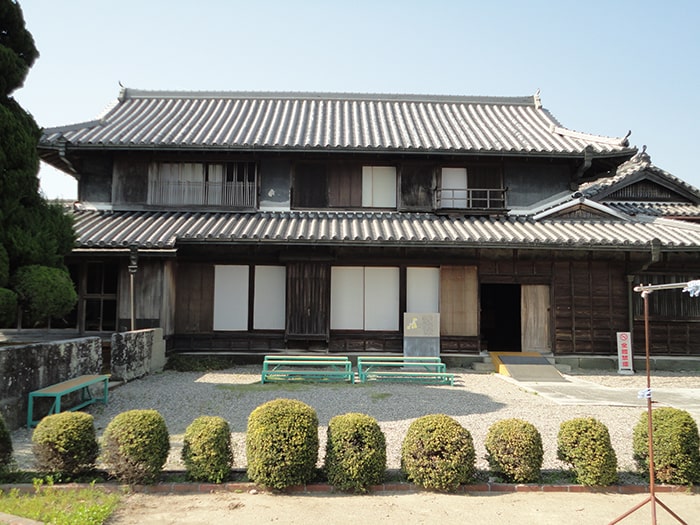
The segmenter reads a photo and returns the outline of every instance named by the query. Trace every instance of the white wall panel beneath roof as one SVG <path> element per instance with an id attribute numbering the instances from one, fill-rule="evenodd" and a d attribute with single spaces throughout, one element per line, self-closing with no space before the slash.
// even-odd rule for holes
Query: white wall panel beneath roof
<path id="1" fill-rule="evenodd" d="M 362 207 L 396 208 L 396 168 L 392 166 L 363 166 Z"/>
<path id="2" fill-rule="evenodd" d="M 441 175 L 441 188 L 443 191 L 442 196 L 443 206 L 451 208 L 467 208 L 467 172 L 466 168 L 461 168 L 443 167 Z"/>
<path id="3" fill-rule="evenodd" d="M 363 329 L 364 297 L 364 269 L 360 267 L 331 267 L 331 316 L 330 329 Z"/>
<path id="4" fill-rule="evenodd" d="M 254 329 L 277 329 L 281 330 L 285 328 L 286 294 L 286 268 L 282 266 L 256 266 L 254 279 L 255 285 L 254 310 Z"/>
<path id="5" fill-rule="evenodd" d="M 399 330 L 399 268 L 387 267 L 387 268 L 365 267 L 365 300 L 364 323 L 365 330 Z"/>
<path id="6" fill-rule="evenodd" d="M 249 270 L 248 266 L 217 266 L 215 268 L 214 305 L 214 330 L 248 330 Z"/>
<path id="7" fill-rule="evenodd" d="M 440 272 L 439 268 L 407 268 L 407 299 L 406 311 L 420 313 L 438 313 L 440 301 L 439 295 L 440 283 Z"/>

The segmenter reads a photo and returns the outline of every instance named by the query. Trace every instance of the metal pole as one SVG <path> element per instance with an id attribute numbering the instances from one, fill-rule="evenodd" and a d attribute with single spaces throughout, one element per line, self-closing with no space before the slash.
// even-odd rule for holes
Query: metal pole
<path id="1" fill-rule="evenodd" d="M 688 525 L 664 503 L 656 498 L 655 487 L 655 474 L 653 442 L 652 403 L 651 384 L 650 361 L 650 338 L 648 297 L 653 290 L 666 289 L 686 288 L 688 283 L 679 283 L 675 284 L 653 285 L 641 285 L 634 288 L 635 292 L 640 292 L 644 302 L 644 321 L 645 343 L 646 375 L 646 384 L 647 388 L 646 395 L 647 401 L 648 435 L 649 475 L 650 480 L 649 491 L 649 496 L 644 500 L 608 524 L 613 525 L 621 521 L 642 507 L 647 503 L 651 503 L 651 525 L 657 525 L 656 503 L 657 503 L 682 525 Z"/>
<path id="2" fill-rule="evenodd" d="M 134 296 L 134 273 L 130 273 L 130 330 L 134 332 L 135 320 Z"/>
<path id="3" fill-rule="evenodd" d="M 135 327 L 134 284 L 134 276 L 138 269 L 138 248 L 135 244 L 130 247 L 130 256 L 128 268 L 130 276 L 130 330 L 134 331 Z"/>
<path id="4" fill-rule="evenodd" d="M 679 289 L 688 287 L 689 282 L 684 283 L 674 283 L 651 285 L 639 285 L 634 287 L 634 291 L 639 292 L 651 292 L 656 290 Z"/>
<path id="5" fill-rule="evenodd" d="M 650 344 L 649 313 L 648 296 L 651 292 L 646 290 L 641 293 L 644 303 L 645 350 L 646 356 L 646 375 L 647 397 L 648 427 L 648 453 L 649 467 L 650 487 L 649 485 L 651 506 L 652 525 L 657 525 L 656 512 L 655 475 L 654 460 L 653 437 L 652 406 L 651 381 L 650 368 Z"/>

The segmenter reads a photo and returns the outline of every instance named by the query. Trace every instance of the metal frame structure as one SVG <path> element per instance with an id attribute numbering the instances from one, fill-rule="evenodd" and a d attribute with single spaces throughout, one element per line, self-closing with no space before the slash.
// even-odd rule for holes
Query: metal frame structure
<path id="1" fill-rule="evenodd" d="M 634 288 L 634 292 L 640 292 L 644 302 L 645 355 L 646 359 L 646 387 L 645 396 L 647 400 L 648 424 L 649 483 L 649 496 L 644 500 L 620 516 L 611 521 L 609 525 L 618 523 L 650 502 L 651 506 L 651 525 L 657 525 L 656 503 L 657 503 L 682 525 L 689 525 L 656 496 L 655 487 L 653 439 L 652 406 L 652 400 L 650 366 L 650 338 L 648 297 L 653 291 L 672 289 L 683 289 L 683 291 L 690 291 L 691 295 L 697 296 L 699 281 L 689 281 L 691 282 L 654 285 L 641 285 Z"/>

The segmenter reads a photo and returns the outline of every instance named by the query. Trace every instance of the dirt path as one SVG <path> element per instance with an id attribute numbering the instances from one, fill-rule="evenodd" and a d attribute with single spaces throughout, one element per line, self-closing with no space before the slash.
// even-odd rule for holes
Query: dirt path
<path id="1" fill-rule="evenodd" d="M 646 495 L 595 494 L 583 493 L 511 493 L 487 495 L 450 495 L 425 492 L 411 492 L 360 496 L 327 494 L 319 495 L 294 495 L 234 493 L 220 493 L 201 495 L 156 495 L 134 494 L 125 497 L 120 509 L 109 522 L 109 525 L 210 525 L 218 523 L 260 524 L 269 523 L 311 525 L 327 525 L 391 523 L 457 525 L 468 523 L 495 525 L 513 523 L 520 525 L 603 524 L 608 523 L 644 500 Z M 674 494 L 661 494 L 658 498 L 689 524 L 700 523 L 700 495 Z M 622 521 L 622 525 L 649 525 L 652 505 L 648 504 Z M 657 504 L 657 525 L 678 523 Z"/>

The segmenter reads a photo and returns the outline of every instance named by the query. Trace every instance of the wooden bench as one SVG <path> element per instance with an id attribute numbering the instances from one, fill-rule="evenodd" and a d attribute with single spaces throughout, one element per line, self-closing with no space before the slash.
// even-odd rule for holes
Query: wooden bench
<path id="1" fill-rule="evenodd" d="M 354 374 L 351 361 L 345 356 L 277 355 L 266 355 L 263 364 L 261 380 L 263 384 L 267 382 L 296 380 L 309 381 L 348 381 L 354 384 Z"/>
<path id="2" fill-rule="evenodd" d="M 361 356 L 357 358 L 358 364 L 358 374 L 361 382 L 366 382 L 371 380 L 414 381 L 427 383 L 454 384 L 454 374 L 446 373 L 446 365 L 442 363 L 439 357 L 416 357 L 394 356 Z"/>
<path id="3" fill-rule="evenodd" d="M 100 401 L 107 405 L 108 397 L 108 385 L 109 375 L 84 375 L 79 377 L 49 386 L 29 393 L 29 397 L 27 419 L 27 427 L 31 428 L 37 425 L 39 420 L 33 420 L 34 402 L 35 398 L 48 397 L 55 399 L 47 415 L 56 414 L 61 412 L 61 398 L 71 393 L 81 391 L 81 398 L 80 403 L 67 410 L 73 411 L 78 410 L 95 402 Z M 90 391 L 90 386 L 94 385 L 102 383 L 102 397 L 93 397 Z"/>

